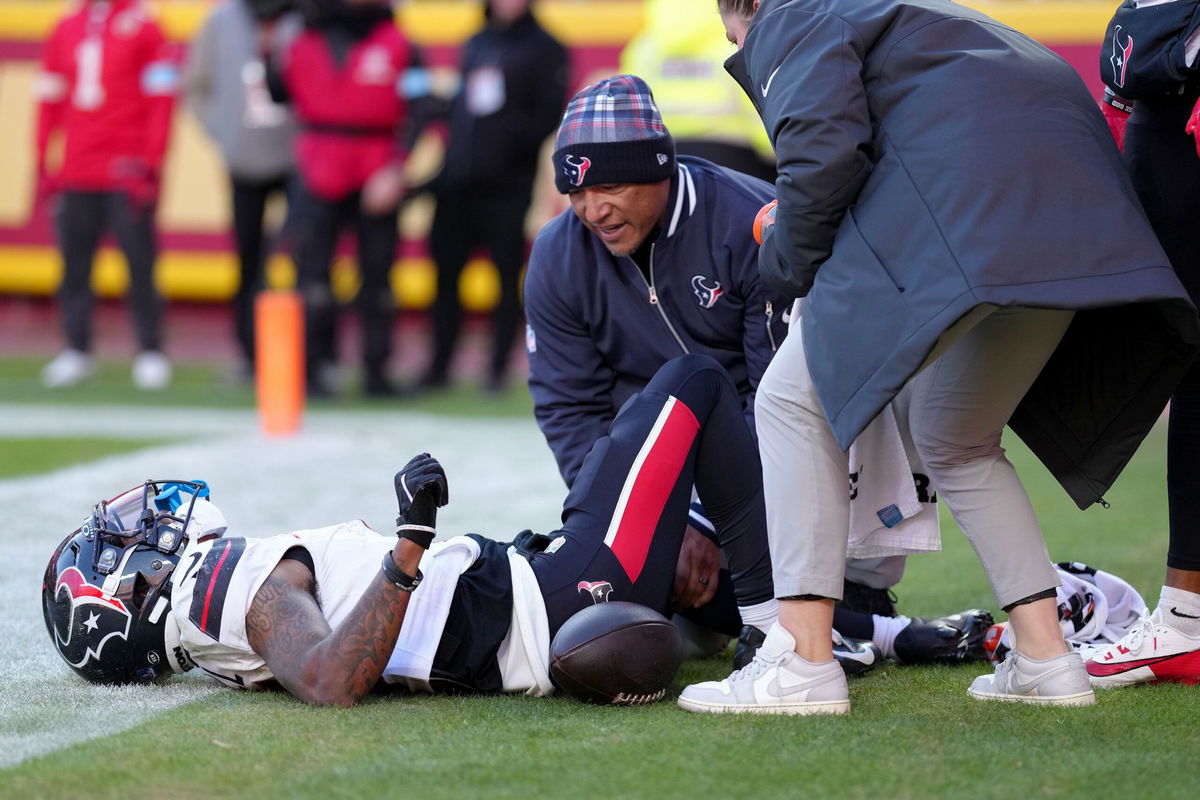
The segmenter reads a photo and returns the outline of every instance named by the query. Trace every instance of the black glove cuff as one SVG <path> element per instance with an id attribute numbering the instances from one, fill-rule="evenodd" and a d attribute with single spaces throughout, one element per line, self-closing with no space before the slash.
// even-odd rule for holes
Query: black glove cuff
<path id="1" fill-rule="evenodd" d="M 1130 113 L 1134 110 L 1134 103 L 1118 95 L 1110 88 L 1106 86 L 1101 101 L 1123 112 Z"/>
<path id="2" fill-rule="evenodd" d="M 382 568 L 383 576 L 398 589 L 405 592 L 412 592 L 422 581 L 423 575 L 418 567 L 415 576 L 409 576 L 396 566 L 391 551 L 384 553 Z"/>
<path id="3" fill-rule="evenodd" d="M 406 524 L 432 528 L 436 525 L 436 519 L 438 506 L 428 491 L 418 491 L 407 510 L 402 510 L 401 515 L 406 521 L 402 523 L 398 520 L 398 524 Z"/>
<path id="4" fill-rule="evenodd" d="M 399 538 L 413 541 L 427 551 L 437 534 L 434 527 L 409 523 L 404 515 L 397 517 L 395 533 Z"/>

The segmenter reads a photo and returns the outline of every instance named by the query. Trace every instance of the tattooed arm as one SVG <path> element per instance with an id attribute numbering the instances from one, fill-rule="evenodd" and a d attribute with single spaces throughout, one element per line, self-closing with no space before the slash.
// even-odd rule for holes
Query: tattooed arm
<path id="1" fill-rule="evenodd" d="M 351 706 L 361 699 L 378 681 L 394 648 L 411 594 L 400 590 L 378 573 L 349 615 L 335 630 L 328 627 L 315 598 L 314 576 L 306 565 L 287 558 L 277 565 L 253 599 L 246 620 L 249 643 L 275 675 L 276 680 L 293 695 L 311 704 Z M 401 539 L 392 553 L 396 566 L 406 574 L 414 575 L 424 550 L 410 540 Z"/>

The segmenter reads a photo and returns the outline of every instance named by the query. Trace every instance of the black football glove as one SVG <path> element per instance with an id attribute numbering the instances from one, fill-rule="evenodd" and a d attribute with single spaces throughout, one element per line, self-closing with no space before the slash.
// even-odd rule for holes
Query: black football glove
<path id="1" fill-rule="evenodd" d="M 398 527 L 407 525 L 418 526 L 431 529 L 435 528 L 437 508 L 446 505 L 449 499 L 447 479 L 444 470 L 438 461 L 426 452 L 416 456 L 395 475 L 394 482 L 399 506 Z"/>

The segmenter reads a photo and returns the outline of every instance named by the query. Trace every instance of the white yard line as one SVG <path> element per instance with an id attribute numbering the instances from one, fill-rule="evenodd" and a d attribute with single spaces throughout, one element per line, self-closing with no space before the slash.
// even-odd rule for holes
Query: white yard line
<path id="1" fill-rule="evenodd" d="M 525 527 L 548 532 L 557 526 L 564 489 L 546 445 L 532 420 L 469 420 L 390 412 L 308 414 L 304 432 L 288 438 L 267 438 L 258 433 L 253 412 L 105 407 L 69 409 L 0 404 L 0 435 L 97 435 L 167 437 L 180 442 L 34 476 L 0 481 L 0 596 L 5 597 L 0 631 L 0 769 L 77 742 L 126 730 L 162 711 L 224 689 L 191 674 L 160 687 L 100 688 L 83 683 L 62 663 L 49 642 L 40 608 L 40 582 L 48 557 L 59 541 L 79 524 L 93 503 L 151 478 L 205 479 L 213 486 L 213 497 L 230 522 L 232 535 L 267 535 L 360 517 L 381 532 L 394 525 L 393 473 L 417 452 L 429 451 L 443 462 L 449 477 L 452 503 L 439 514 L 439 532 L 446 537 L 469 531 L 508 540 Z"/>

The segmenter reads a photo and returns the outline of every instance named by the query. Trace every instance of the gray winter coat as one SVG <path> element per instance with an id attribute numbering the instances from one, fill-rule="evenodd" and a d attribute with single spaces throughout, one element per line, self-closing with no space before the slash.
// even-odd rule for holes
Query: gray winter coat
<path id="1" fill-rule="evenodd" d="M 1200 341 L 1194 310 L 1148 225 L 1102 117 L 1075 70 L 1046 48 L 980 13 L 944 0 L 763 0 L 739 53 L 726 64 L 759 107 L 778 156 L 778 221 L 759 254 L 763 276 L 806 298 L 803 336 L 812 376 L 838 443 L 845 449 L 916 371 L 945 329 L 978 304 L 1078 309 L 1072 328 L 1010 422 L 1082 508 L 1098 499 L 1119 473 L 1161 411 Z"/>

